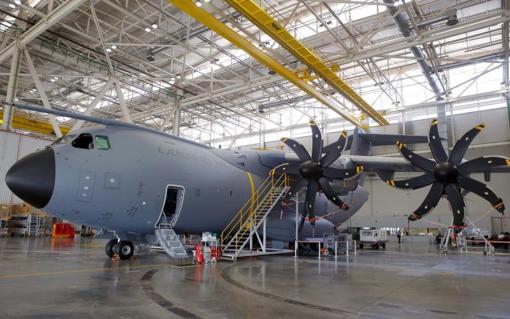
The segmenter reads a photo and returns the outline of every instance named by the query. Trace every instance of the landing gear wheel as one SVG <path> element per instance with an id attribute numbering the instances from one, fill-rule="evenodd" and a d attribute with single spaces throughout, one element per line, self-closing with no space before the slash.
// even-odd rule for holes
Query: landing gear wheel
<path id="1" fill-rule="evenodd" d="M 117 243 L 118 243 L 118 240 L 116 239 L 112 239 L 106 244 L 105 248 L 105 252 L 108 257 L 111 258 L 114 256 Z"/>
<path id="2" fill-rule="evenodd" d="M 131 241 L 124 241 L 120 240 L 116 246 L 115 252 L 119 255 L 120 260 L 125 260 L 130 259 L 133 255 L 134 251 L 134 247 Z"/>

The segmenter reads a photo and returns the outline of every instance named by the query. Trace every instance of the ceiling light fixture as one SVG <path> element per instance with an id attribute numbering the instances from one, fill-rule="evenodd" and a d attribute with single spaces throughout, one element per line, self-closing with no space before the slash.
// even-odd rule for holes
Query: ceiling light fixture
<path id="1" fill-rule="evenodd" d="M 158 27 L 158 25 L 156 24 L 152 24 L 152 28 L 155 29 L 159 28 Z"/>
<path id="2" fill-rule="evenodd" d="M 146 32 L 150 32 L 152 30 L 150 28 L 146 27 L 145 30 Z"/>
<path id="3" fill-rule="evenodd" d="M 15 8 L 15 4 L 11 3 L 9 3 L 9 7 L 11 8 Z"/>
<path id="4" fill-rule="evenodd" d="M 201 1 L 197 1 L 196 4 L 197 7 L 201 7 L 202 5 Z"/>
<path id="5" fill-rule="evenodd" d="M 114 50 L 118 48 L 117 47 L 116 45 L 112 45 L 111 48 L 112 49 Z"/>

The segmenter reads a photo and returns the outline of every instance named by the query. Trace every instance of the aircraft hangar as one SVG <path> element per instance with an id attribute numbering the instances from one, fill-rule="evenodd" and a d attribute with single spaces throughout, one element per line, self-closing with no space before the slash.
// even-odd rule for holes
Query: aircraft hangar
<path id="1" fill-rule="evenodd" d="M 510 277 L 510 220 L 504 208 L 510 203 L 510 95 L 509 41 L 510 0 L 1 0 L 0 13 L 0 318 L 369 318 L 510 318 L 508 281 Z"/>

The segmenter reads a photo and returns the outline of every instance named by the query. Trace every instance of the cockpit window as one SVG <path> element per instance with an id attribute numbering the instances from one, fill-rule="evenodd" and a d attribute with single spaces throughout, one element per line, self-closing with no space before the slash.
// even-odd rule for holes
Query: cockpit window
<path id="1" fill-rule="evenodd" d="M 82 133 L 72 141 L 71 145 L 76 148 L 87 149 L 92 149 L 94 148 L 94 144 L 92 135 L 88 133 Z"/>
<path id="2" fill-rule="evenodd" d="M 110 149 L 110 145 L 109 140 L 107 136 L 96 135 L 95 138 L 95 145 L 96 149 L 102 150 L 106 150 Z"/>
<path id="3" fill-rule="evenodd" d="M 70 142 L 77 135 L 73 134 L 69 134 L 64 136 L 63 136 L 58 139 L 51 144 L 53 145 L 66 144 Z"/>

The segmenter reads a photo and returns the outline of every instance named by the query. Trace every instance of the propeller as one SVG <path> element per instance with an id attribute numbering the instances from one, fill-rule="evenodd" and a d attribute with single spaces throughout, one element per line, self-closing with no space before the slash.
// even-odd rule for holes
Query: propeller
<path id="1" fill-rule="evenodd" d="M 457 141 L 449 155 L 442 145 L 438 130 L 438 121 L 433 119 L 429 134 L 429 144 L 434 160 L 427 159 L 413 152 L 404 144 L 397 141 L 397 146 L 401 154 L 414 166 L 424 171 L 423 175 L 409 179 L 396 181 L 391 178 L 385 182 L 391 186 L 403 189 L 418 189 L 426 186 L 432 185 L 425 199 L 418 208 L 409 217 L 410 221 L 418 220 L 430 212 L 437 204 L 444 194 L 451 205 L 454 226 L 461 228 L 464 224 L 465 203 L 461 192 L 472 192 L 488 201 L 499 213 L 504 214 L 505 206 L 502 199 L 483 183 L 469 177 L 470 173 L 484 171 L 496 166 L 510 166 L 510 159 L 499 156 L 485 156 L 462 162 L 464 156 L 474 138 L 485 128 L 485 124 L 480 124 L 467 132 Z"/>
<path id="2" fill-rule="evenodd" d="M 291 187 L 288 196 L 294 195 L 302 188 L 306 186 L 305 209 L 301 221 L 301 229 L 307 216 L 311 224 L 315 225 L 316 218 L 313 210 L 317 191 L 321 190 L 331 202 L 343 209 L 348 209 L 348 206 L 335 193 L 330 183 L 330 179 L 345 179 L 352 178 L 359 174 L 363 170 L 362 166 L 344 169 L 330 167 L 330 165 L 340 157 L 347 144 L 347 134 L 344 130 L 338 140 L 324 147 L 321 133 L 314 121 L 310 121 L 310 125 L 312 132 L 312 152 L 310 155 L 303 145 L 292 139 L 284 138 L 281 141 L 285 144 L 298 156 L 300 163 L 287 163 L 279 168 L 289 174 L 300 176 L 299 180 Z"/>

